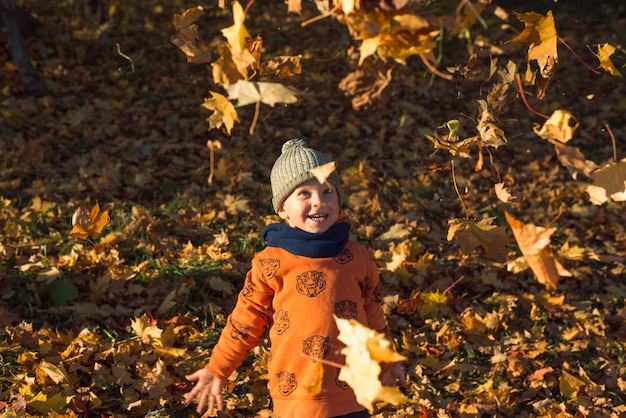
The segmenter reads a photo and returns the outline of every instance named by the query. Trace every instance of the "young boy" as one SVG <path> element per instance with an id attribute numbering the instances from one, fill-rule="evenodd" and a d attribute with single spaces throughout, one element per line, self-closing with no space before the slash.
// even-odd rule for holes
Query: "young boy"
<path id="1" fill-rule="evenodd" d="M 337 173 L 333 172 L 323 185 L 308 171 L 331 161 L 324 154 L 309 148 L 303 139 L 294 139 L 286 142 L 271 171 L 272 202 L 275 210 L 286 224 L 272 223 L 262 232 L 267 247 L 255 256 L 236 305 L 206 366 L 185 378 L 198 382 L 185 398 L 188 403 L 199 396 L 197 412 L 201 414 L 207 404 L 209 413 L 216 408 L 223 410 L 222 392 L 225 382 L 247 355 L 261 340 L 265 326 L 269 326 L 270 356 L 268 363 L 269 387 L 276 417 L 287 418 L 369 417 L 368 413 L 357 401 L 351 388 L 337 378 L 339 369 L 325 364 L 321 394 L 311 394 L 305 389 L 315 381 L 315 359 L 344 364 L 344 359 L 340 352 L 343 345 L 337 338 L 339 332 L 333 317 L 352 318 L 375 330 L 385 332 L 387 327 L 381 306 L 382 290 L 376 266 L 368 250 L 359 244 L 349 240 L 350 221 L 340 207 L 345 197 Z M 384 368 L 381 377 L 383 384 L 391 385 L 404 378 L 401 367 L 397 364 Z"/>

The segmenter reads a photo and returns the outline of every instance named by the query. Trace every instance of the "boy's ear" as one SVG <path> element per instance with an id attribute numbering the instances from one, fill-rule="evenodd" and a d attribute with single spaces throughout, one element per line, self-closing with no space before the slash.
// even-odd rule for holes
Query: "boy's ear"
<path id="1" fill-rule="evenodd" d="M 284 211 L 284 206 L 282 203 L 277 212 L 277 213 L 281 219 L 286 220 L 287 218 L 287 214 L 285 210 Z"/>

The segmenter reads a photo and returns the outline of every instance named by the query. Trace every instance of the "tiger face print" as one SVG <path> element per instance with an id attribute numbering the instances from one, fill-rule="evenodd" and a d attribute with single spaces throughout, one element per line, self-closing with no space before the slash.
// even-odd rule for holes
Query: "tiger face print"
<path id="1" fill-rule="evenodd" d="M 316 360 L 322 359 L 328 356 L 330 352 L 330 346 L 329 337 L 320 335 L 316 335 L 306 339 L 302 341 L 302 351 L 304 355 Z"/>

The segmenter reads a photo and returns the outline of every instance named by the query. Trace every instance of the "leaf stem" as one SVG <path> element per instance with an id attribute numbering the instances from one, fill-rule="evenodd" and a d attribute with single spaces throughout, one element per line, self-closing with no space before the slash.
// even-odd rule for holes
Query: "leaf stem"
<path id="1" fill-rule="evenodd" d="M 249 130 L 249 134 L 252 135 L 254 134 L 255 127 L 257 122 L 260 110 L 260 100 L 256 102 L 255 111 Z"/>
<path id="2" fill-rule="evenodd" d="M 444 295 L 450 292 L 464 277 L 465 276 L 461 276 L 454 282 L 446 288 L 443 292 Z"/>
<path id="3" fill-rule="evenodd" d="M 576 54 L 573 50 L 560 36 L 556 35 L 558 40 L 569 50 L 572 55 L 587 68 L 594 73 L 598 75 L 601 75 L 601 73 L 590 66 Z"/>
<path id="4" fill-rule="evenodd" d="M 466 219 L 469 219 L 468 209 L 463 200 L 460 193 L 456 182 L 454 166 L 454 160 L 452 160 L 451 163 L 451 170 L 454 188 L 464 209 L 466 215 Z"/>
<path id="5" fill-rule="evenodd" d="M 336 3 L 334 7 L 330 9 L 326 12 L 320 15 L 316 16 L 301 23 L 301 27 L 304 27 L 319 20 L 321 20 L 325 18 L 330 16 L 341 8 L 342 4 L 342 2 L 340 1 Z"/>
<path id="6" fill-rule="evenodd" d="M 615 163 L 617 163 L 618 162 L 617 149 L 615 137 L 609 124 L 607 124 L 609 123 L 605 124 L 605 127 L 609 133 L 612 142 L 613 152 L 613 158 Z"/>
<path id="7" fill-rule="evenodd" d="M 428 69 L 432 73 L 444 79 L 451 81 L 454 77 L 450 74 L 445 74 L 440 71 L 431 64 L 427 59 L 423 53 L 420 53 L 419 56 Z"/>
<path id="8" fill-rule="evenodd" d="M 546 119 L 550 119 L 547 115 L 543 114 L 542 113 L 535 110 L 531 107 L 526 99 L 525 95 L 523 91 L 523 88 L 520 75 L 516 73 L 516 79 L 519 93 L 522 100 L 527 109 L 533 113 L 537 115 Z"/>

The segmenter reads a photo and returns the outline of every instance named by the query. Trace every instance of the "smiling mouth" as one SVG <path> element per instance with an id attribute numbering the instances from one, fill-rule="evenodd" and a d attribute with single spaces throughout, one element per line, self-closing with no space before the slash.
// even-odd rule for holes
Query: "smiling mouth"
<path id="1" fill-rule="evenodd" d="M 316 214 L 314 215 L 310 215 L 309 218 L 315 221 L 320 221 L 324 220 L 329 216 L 326 214 Z"/>

